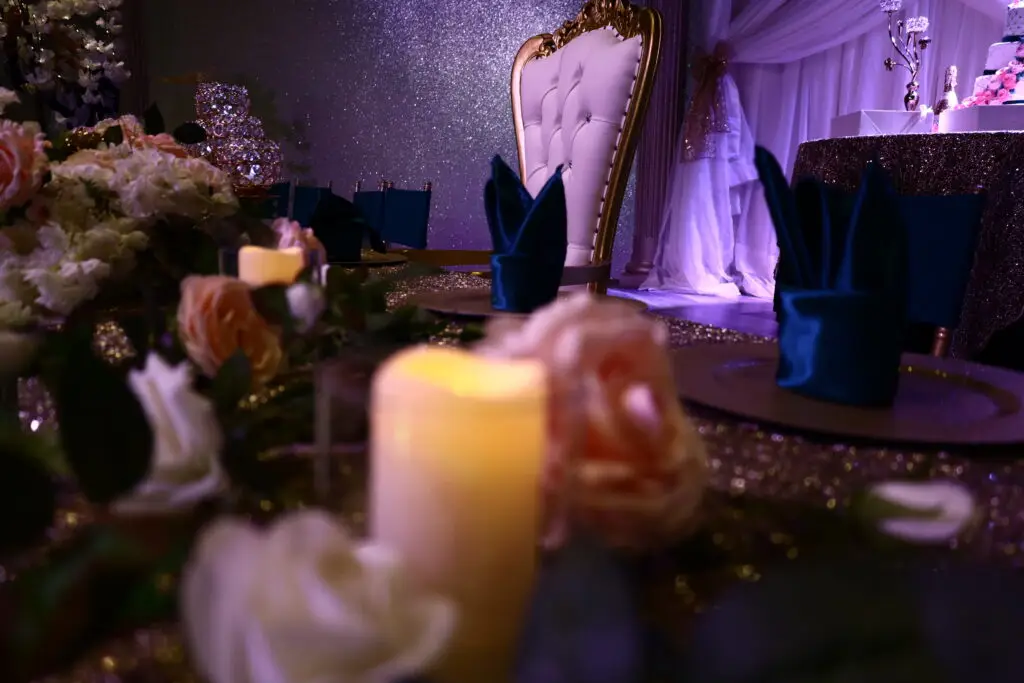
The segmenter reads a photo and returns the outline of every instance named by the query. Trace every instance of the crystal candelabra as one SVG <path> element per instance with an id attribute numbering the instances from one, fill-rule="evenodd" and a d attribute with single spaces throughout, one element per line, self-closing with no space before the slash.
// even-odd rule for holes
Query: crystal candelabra
<path id="1" fill-rule="evenodd" d="M 910 75 L 910 80 L 907 84 L 907 93 L 904 99 L 906 111 L 916 111 L 920 98 L 918 92 L 920 85 L 918 81 L 923 53 L 932 40 L 924 35 L 928 28 L 929 23 L 927 17 L 922 16 L 894 21 L 894 15 L 902 9 L 902 0 L 880 0 L 880 7 L 888 16 L 888 28 L 890 39 L 899 59 L 887 58 L 884 63 L 887 70 L 892 71 L 897 67 L 906 68 Z"/>
<path id="2" fill-rule="evenodd" d="M 242 86 L 211 82 L 199 82 L 196 93 L 196 111 L 197 121 L 207 133 L 207 140 L 189 149 L 193 154 L 204 157 L 229 174 L 237 194 L 259 196 L 280 179 L 282 172 L 282 153 L 278 143 L 266 138 L 261 121 L 249 113 L 250 103 L 247 89 Z"/>

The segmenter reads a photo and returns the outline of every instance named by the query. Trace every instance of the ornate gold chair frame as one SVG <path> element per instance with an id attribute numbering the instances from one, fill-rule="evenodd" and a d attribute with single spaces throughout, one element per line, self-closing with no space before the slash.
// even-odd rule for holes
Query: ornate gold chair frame
<path id="1" fill-rule="evenodd" d="M 610 274 L 612 250 L 626 188 L 652 89 L 661 49 L 662 25 L 661 16 L 655 10 L 636 6 L 624 0 L 588 0 L 575 18 L 566 22 L 552 34 L 543 34 L 530 38 L 521 46 L 514 60 L 511 76 L 511 101 L 519 162 L 520 176 L 525 182 L 527 177 L 527 147 L 523 114 L 522 84 L 524 68 L 533 60 L 551 56 L 585 33 L 611 27 L 623 40 L 640 36 L 642 45 L 639 63 L 617 143 L 612 156 L 612 163 L 594 225 L 595 237 L 589 266 L 567 267 L 563 284 L 588 284 L 593 291 L 605 291 Z M 489 262 L 490 252 L 458 250 L 405 250 L 411 260 L 439 265 L 479 265 Z"/>

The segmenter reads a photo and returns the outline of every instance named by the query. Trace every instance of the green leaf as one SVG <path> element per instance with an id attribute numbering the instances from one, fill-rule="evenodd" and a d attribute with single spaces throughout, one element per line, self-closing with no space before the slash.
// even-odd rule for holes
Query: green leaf
<path id="1" fill-rule="evenodd" d="M 462 328 L 458 335 L 458 340 L 463 343 L 473 343 L 481 340 L 486 336 L 485 327 L 478 323 L 469 323 Z"/>
<path id="2" fill-rule="evenodd" d="M 22 550 L 40 541 L 53 523 L 57 500 L 55 483 L 44 463 L 54 450 L 47 447 L 44 438 L 22 433 L 17 427 L 5 425 L 0 431 L 0 519 L 6 520 L 0 526 L 0 552 L 5 553 Z"/>
<path id="3" fill-rule="evenodd" d="M 166 126 L 164 117 L 156 104 L 152 104 L 147 108 L 143 114 L 143 122 L 144 130 L 147 135 L 156 135 L 166 132 Z"/>
<path id="4" fill-rule="evenodd" d="M 118 145 L 124 142 L 124 133 L 121 125 L 112 126 L 105 131 L 103 135 L 103 141 L 110 145 Z"/>
<path id="5" fill-rule="evenodd" d="M 252 301 L 257 312 L 269 323 L 280 327 L 286 334 L 294 330 L 296 324 L 287 299 L 287 285 L 268 285 L 251 290 Z"/>
<path id="6" fill-rule="evenodd" d="M 252 391 L 252 375 L 250 359 L 240 350 L 238 350 L 223 363 L 219 369 L 210 389 L 210 394 L 220 414 L 229 413 L 237 407 L 240 400 Z"/>
<path id="7" fill-rule="evenodd" d="M 325 286 L 327 300 L 332 303 L 340 299 L 355 299 L 360 296 L 362 281 L 354 271 L 351 272 L 341 268 L 328 268 Z"/>
<path id="8" fill-rule="evenodd" d="M 125 375 L 96 356 L 92 348 L 92 326 L 69 330 L 70 339 L 64 364 L 51 391 L 54 397 L 61 446 L 81 490 L 90 501 L 100 504 L 108 503 L 132 490 L 147 474 L 154 445 L 154 434 L 141 405 L 127 384 Z"/>
<path id="9" fill-rule="evenodd" d="M 181 125 L 174 129 L 172 135 L 177 142 L 184 144 L 199 144 L 207 140 L 207 134 L 204 128 L 200 125 L 194 122 L 190 122 Z"/>

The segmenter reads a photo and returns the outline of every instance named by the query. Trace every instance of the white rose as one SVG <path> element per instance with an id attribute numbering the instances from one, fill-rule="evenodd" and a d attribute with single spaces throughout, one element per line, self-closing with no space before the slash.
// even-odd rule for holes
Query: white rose
<path id="1" fill-rule="evenodd" d="M 953 540 L 966 530 L 975 515 L 976 508 L 973 497 L 967 488 L 960 484 L 944 481 L 888 481 L 871 486 L 867 496 L 875 498 L 884 512 L 882 518 L 872 520 L 881 532 L 907 542 L 923 544 L 942 544 Z"/>
<path id="2" fill-rule="evenodd" d="M 110 274 L 110 265 L 95 259 L 91 259 L 80 262 L 65 261 L 56 268 L 35 268 L 27 269 L 24 274 L 25 279 L 36 287 L 39 293 L 36 303 L 45 308 L 60 315 L 69 315 L 81 302 L 94 298 L 99 292 L 99 284 Z"/>
<path id="3" fill-rule="evenodd" d="M 296 283 L 286 290 L 288 305 L 293 318 L 297 321 L 299 331 L 303 333 L 307 332 L 316 324 L 324 310 L 325 306 L 324 295 L 320 288 L 308 283 Z"/>
<path id="4" fill-rule="evenodd" d="M 225 520 L 215 523 L 203 533 L 183 577 L 181 596 L 185 631 L 193 662 L 209 683 L 391 683 L 424 671 L 444 650 L 455 626 L 455 611 L 451 601 L 414 590 L 397 558 L 385 548 L 355 541 L 326 513 L 311 510 L 291 513 L 265 532 L 241 521 Z"/>
<path id="5" fill-rule="evenodd" d="M 219 494 L 226 488 L 226 477 L 219 461 L 223 438 L 212 404 L 194 390 L 190 364 L 185 363 L 172 367 L 157 354 L 150 352 L 143 370 L 134 370 L 129 373 L 128 384 L 142 406 L 153 432 L 154 444 L 149 473 L 134 491 L 114 504 L 115 511 L 128 514 L 168 512 L 187 509 L 204 500 Z"/>

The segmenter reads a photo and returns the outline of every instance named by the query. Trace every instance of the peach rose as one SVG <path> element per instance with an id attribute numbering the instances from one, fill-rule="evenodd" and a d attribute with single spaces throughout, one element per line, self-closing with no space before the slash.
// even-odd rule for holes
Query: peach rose
<path id="1" fill-rule="evenodd" d="M 36 124 L 21 124 L 6 120 L 0 120 L 0 211 L 26 204 L 40 189 L 47 166 L 44 136 Z"/>
<path id="2" fill-rule="evenodd" d="M 667 350 L 668 332 L 663 325 L 620 301 L 583 293 L 559 300 L 523 321 L 494 320 L 479 351 L 490 356 L 540 359 L 548 368 L 553 399 L 550 417 L 550 447 L 542 486 L 548 512 L 544 545 L 558 546 L 566 537 L 570 519 L 596 533 L 614 547 L 641 551 L 672 543 L 691 530 L 708 476 L 705 450 L 698 433 L 683 412 L 675 388 Z"/>
<path id="3" fill-rule="evenodd" d="M 154 148 L 179 158 L 186 158 L 191 155 L 169 134 L 163 133 L 155 135 L 146 135 L 143 126 L 135 116 L 126 115 L 115 119 L 105 120 L 94 126 L 93 130 L 101 135 L 111 128 L 119 125 L 124 139 L 131 147 L 138 149 L 147 148 Z"/>
<path id="4" fill-rule="evenodd" d="M 179 158 L 187 158 L 191 155 L 169 134 L 165 133 L 154 135 L 145 135 L 129 140 L 133 147 L 138 148 L 153 148 Z"/>
<path id="5" fill-rule="evenodd" d="M 207 375 L 213 377 L 224 362 L 241 348 L 251 363 L 254 386 L 262 386 L 279 372 L 283 357 L 279 332 L 267 323 L 254 308 L 249 285 L 237 279 L 223 276 L 188 276 L 181 284 L 182 295 L 177 314 L 179 335 L 191 360 Z"/>
<path id="6" fill-rule="evenodd" d="M 320 253 L 322 262 L 326 262 L 326 251 L 324 246 L 314 234 L 312 228 L 302 228 L 299 222 L 283 218 L 278 218 L 272 223 L 272 228 L 278 236 L 278 249 L 298 247 L 308 251 L 314 251 Z"/>

